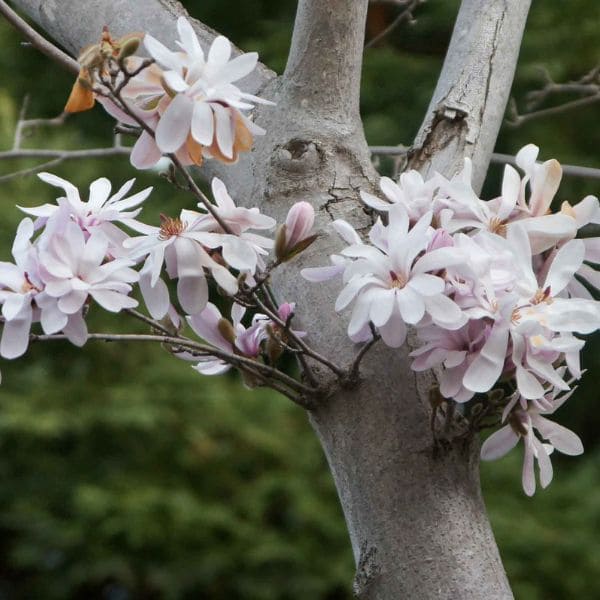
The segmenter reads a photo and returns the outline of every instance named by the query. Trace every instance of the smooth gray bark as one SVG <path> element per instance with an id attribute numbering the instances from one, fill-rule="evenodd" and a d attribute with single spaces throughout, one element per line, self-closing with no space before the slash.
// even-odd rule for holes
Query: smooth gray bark
<path id="1" fill-rule="evenodd" d="M 463 157 L 472 157 L 474 170 L 474 189 L 481 189 L 502 121 L 511 88 L 523 33 L 532 0 L 463 0 L 461 5 L 444 65 L 425 118 L 416 137 L 408 167 L 419 169 L 425 177 L 437 171 L 447 175 L 461 169 Z"/>
<path id="2" fill-rule="evenodd" d="M 360 599 L 374 600 L 446 598 L 493 599 L 512 598 L 480 493 L 477 440 L 452 438 L 452 431 L 436 445 L 430 429 L 429 391 L 434 381 L 432 374 L 417 375 L 409 369 L 408 349 L 398 353 L 380 344 L 366 357 L 360 387 L 345 390 L 323 370 L 317 372 L 322 381 L 329 384 L 331 393 L 309 416 L 324 449 L 337 486 L 357 564 L 355 591 Z M 359 203 L 359 190 L 375 191 L 378 177 L 371 164 L 358 110 L 360 76 L 367 0 L 300 0 L 289 59 L 284 75 L 276 79 L 262 66 L 252 85 L 266 97 L 277 101 L 277 107 L 261 107 L 255 118 L 268 132 L 235 166 L 219 170 L 237 199 L 257 205 L 280 221 L 294 201 L 308 200 L 316 207 L 318 228 L 329 233 L 332 219 L 343 218 L 365 232 L 373 221 Z M 464 155 L 473 157 L 478 183 L 484 177 L 511 85 L 529 0 L 464 0 L 446 61 L 410 162 L 425 173 L 437 169 L 449 176 L 460 167 Z M 88 0 L 58 2 L 35 0 L 14 1 L 71 51 L 95 38 L 105 22 L 117 33 L 140 29 L 150 31 L 163 41 L 172 44 L 175 17 L 182 9 L 169 0 L 112 0 L 101 3 Z M 335 357 L 337 362 L 349 363 L 357 350 L 347 339 L 344 323 L 332 309 L 340 282 L 314 285 L 300 279 L 300 267 L 326 264 L 328 255 L 341 247 L 336 236 L 323 236 L 278 275 L 273 284 L 280 299 L 298 302 L 299 316 L 311 333 L 311 343 L 321 352 Z M 206 44 L 214 34 L 207 27 L 197 25 Z"/>

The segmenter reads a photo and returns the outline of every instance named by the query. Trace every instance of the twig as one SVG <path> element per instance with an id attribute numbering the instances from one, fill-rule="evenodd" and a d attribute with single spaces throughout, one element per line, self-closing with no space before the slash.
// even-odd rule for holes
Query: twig
<path id="1" fill-rule="evenodd" d="M 380 335 L 376 332 L 374 327 L 371 325 L 372 336 L 373 335 L 372 339 L 365 343 L 361 348 L 354 360 L 348 375 L 348 380 L 352 385 L 358 382 L 360 366 L 361 362 L 364 357 L 373 346 L 381 339 Z"/>
<path id="2" fill-rule="evenodd" d="M 509 106 L 509 116 L 505 123 L 510 127 L 517 127 L 531 120 L 556 115 L 573 109 L 587 106 L 600 101 L 600 64 L 592 69 L 578 80 L 562 83 L 555 82 L 549 72 L 545 68 L 541 69 L 545 84 L 541 89 L 528 92 L 526 96 L 526 107 L 528 112 L 520 114 L 515 100 L 511 99 Z M 583 95 L 582 98 L 566 101 L 562 103 L 548 108 L 538 109 L 549 97 L 561 94 L 575 94 Z"/>
<path id="3" fill-rule="evenodd" d="M 346 374 L 345 370 L 338 366 L 334 363 L 308 346 L 301 338 L 297 336 L 288 328 L 286 329 L 286 323 L 262 301 L 260 299 L 256 294 L 254 298 L 259 308 L 274 322 L 282 328 L 286 330 L 288 334 L 295 344 L 308 356 L 321 363 L 332 371 L 336 375 L 341 378 L 345 378 Z"/>
<path id="4" fill-rule="evenodd" d="M 405 20 L 414 21 L 412 11 L 425 0 L 407 0 L 406 7 L 386 28 L 365 44 L 364 48 L 367 49 L 372 47 L 393 31 L 395 29 Z"/>
<path id="5" fill-rule="evenodd" d="M 563 174 L 569 176 L 588 178 L 595 179 L 600 179 L 600 169 L 589 167 L 575 165 L 561 164 L 563 170 Z M 401 145 L 397 146 L 371 146 L 370 150 L 373 155 L 386 155 L 395 156 L 408 154 L 409 148 Z M 491 163 L 516 165 L 515 157 L 511 155 L 499 153 L 493 153 L 491 159 Z"/>
<path id="6" fill-rule="evenodd" d="M 525 123 L 535 119 L 561 114 L 570 110 L 587 106 L 600 101 L 600 93 L 570 101 L 551 107 L 522 114 L 513 113 L 510 118 L 506 120 L 506 126 L 513 128 L 518 127 Z"/>
<path id="7" fill-rule="evenodd" d="M 170 335 L 173 333 L 158 321 L 149 317 L 138 311 L 134 309 L 124 309 L 124 312 L 145 323 L 152 328 L 161 332 L 166 335 Z"/>
<path id="8" fill-rule="evenodd" d="M 2 0 L 0 0 L 0 12 L 13 27 L 24 35 L 27 40 L 36 48 L 44 54 L 60 64 L 69 71 L 74 74 L 78 74 L 80 69 L 77 62 L 37 32 Z"/>

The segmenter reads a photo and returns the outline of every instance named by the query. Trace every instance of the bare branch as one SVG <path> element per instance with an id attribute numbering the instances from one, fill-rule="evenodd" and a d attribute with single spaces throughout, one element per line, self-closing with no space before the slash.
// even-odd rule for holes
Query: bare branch
<path id="1" fill-rule="evenodd" d="M 407 5 L 391 23 L 386 28 L 365 44 L 364 48 L 367 49 L 372 47 L 383 39 L 398 27 L 405 21 L 411 23 L 415 21 L 413 14 L 414 9 L 424 2 L 426 0 L 413 0 L 399 1 L 397 0 L 393 3 L 403 5 Z"/>
<path id="2" fill-rule="evenodd" d="M 546 69 L 541 70 L 545 80 L 545 84 L 541 89 L 530 91 L 526 96 L 526 104 L 527 112 L 519 113 L 516 102 L 513 98 L 509 106 L 509 116 L 505 123 L 511 127 L 517 127 L 531 120 L 555 115 L 575 109 L 594 104 L 600 100 L 600 64 L 587 73 L 578 80 L 564 83 L 556 83 Z M 547 99 L 562 94 L 579 94 L 584 97 L 565 101 L 550 107 L 538 109 Z"/>
<path id="3" fill-rule="evenodd" d="M 474 185 L 477 190 L 481 188 L 503 118 L 516 65 L 521 40 L 531 0 L 463 0 L 461 5 L 451 41 L 437 86 L 408 160 L 408 168 L 417 168 L 425 177 L 437 171 L 448 177 L 461 169 L 464 156 L 473 159 Z"/>
<path id="4" fill-rule="evenodd" d="M 22 33 L 31 45 L 74 74 L 79 73 L 79 67 L 77 62 L 37 32 L 5 3 L 4 0 L 0 0 L 0 12 L 15 29 Z"/>
<path id="5" fill-rule="evenodd" d="M 594 179 L 600 179 L 600 169 L 589 167 L 565 164 L 561 164 L 563 174 L 568 176 L 579 177 Z M 370 150 L 373 155 L 378 155 L 401 156 L 406 155 L 410 150 L 408 147 L 400 145 L 398 146 L 371 146 Z M 497 164 L 507 164 L 516 165 L 516 161 L 513 155 L 498 153 L 492 153 L 490 162 Z"/>

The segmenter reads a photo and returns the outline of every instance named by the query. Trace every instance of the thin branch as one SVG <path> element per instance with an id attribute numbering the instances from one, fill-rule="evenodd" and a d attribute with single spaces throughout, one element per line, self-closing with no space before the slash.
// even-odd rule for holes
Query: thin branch
<path id="1" fill-rule="evenodd" d="M 567 176 L 580 177 L 594 179 L 600 179 L 600 169 L 582 166 L 565 164 L 561 164 L 563 174 Z M 408 153 L 409 148 L 400 145 L 398 146 L 371 146 L 370 150 L 373 155 L 381 155 L 400 156 Z M 493 153 L 491 157 L 491 162 L 497 164 L 507 164 L 516 165 L 516 161 L 513 155 L 498 153 Z"/>
<path id="2" fill-rule="evenodd" d="M 74 74 L 78 74 L 80 69 L 78 63 L 68 55 L 37 32 L 2 0 L 0 0 L 0 12 L 11 25 L 17 30 L 24 35 L 31 45 L 56 62 Z"/>
<path id="3" fill-rule="evenodd" d="M 506 121 L 506 125 L 512 128 L 519 127 L 525 123 L 535 119 L 553 116 L 578 108 L 585 107 L 596 103 L 600 101 L 600 93 L 573 100 L 551 107 L 520 114 L 515 110 Z"/>
<path id="4" fill-rule="evenodd" d="M 407 0 L 406 2 L 402 2 L 402 4 L 407 4 L 406 8 L 402 11 L 399 14 L 388 26 L 373 38 L 366 43 L 364 47 L 366 49 L 371 48 L 392 32 L 405 21 L 409 21 L 410 24 L 415 21 L 413 14 L 414 9 L 424 2 L 424 0 Z"/>
<path id="5" fill-rule="evenodd" d="M 152 329 L 160 331 L 166 335 L 170 335 L 173 333 L 168 328 L 163 325 L 158 321 L 149 317 L 138 311 L 134 309 L 124 309 L 124 312 L 132 316 L 138 320 L 150 326 Z"/>
<path id="6" fill-rule="evenodd" d="M 310 396 L 317 394 L 318 390 L 307 386 L 278 370 L 266 364 L 241 356 L 228 353 L 219 349 L 176 336 L 145 334 L 126 334 L 90 333 L 87 340 L 100 340 L 108 342 L 152 342 L 170 345 L 179 351 L 190 350 L 198 356 L 210 356 L 218 358 L 242 370 L 246 368 L 259 372 L 262 377 L 275 379 L 299 394 Z M 56 341 L 69 340 L 64 334 L 42 334 L 38 335 L 34 334 L 30 336 L 31 341 Z"/>

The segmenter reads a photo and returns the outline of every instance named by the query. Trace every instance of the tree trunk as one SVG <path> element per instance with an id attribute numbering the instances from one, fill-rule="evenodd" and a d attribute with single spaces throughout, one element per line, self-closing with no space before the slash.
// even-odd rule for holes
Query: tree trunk
<path id="1" fill-rule="evenodd" d="M 379 345 L 366 356 L 359 385 L 349 390 L 316 366 L 317 375 L 330 392 L 310 414 L 311 423 L 321 442 L 333 474 L 347 522 L 357 567 L 354 588 L 360 599 L 375 600 L 447 598 L 504 599 L 512 597 L 482 501 L 478 472 L 478 439 L 452 436 L 460 420 L 450 421 L 442 442 L 433 440 L 429 394 L 434 381 L 432 374 L 416 374 L 409 369 L 408 348 L 401 352 Z M 255 118 L 268 132 L 237 165 L 223 169 L 216 167 L 237 200 L 258 206 L 280 221 L 294 201 L 309 200 L 316 209 L 318 229 L 331 234 L 331 220 L 342 217 L 363 233 L 373 222 L 359 202 L 360 189 L 376 193 L 377 175 L 372 166 L 359 115 L 359 89 L 367 0 L 300 0 L 288 64 L 283 77 L 275 78 L 262 66 L 251 81 L 251 88 L 276 101 L 278 106 L 261 108 Z M 442 73 L 409 162 L 425 174 L 436 168 L 449 176 L 460 167 L 464 156 L 472 156 L 478 185 L 483 181 L 510 89 L 530 0 L 464 0 Z M 117 34 L 140 29 L 149 31 L 173 47 L 174 17 L 183 10 L 172 0 L 153 0 L 146 5 L 132 0 L 113 0 L 102 3 L 103 9 L 93 0 L 68 0 L 57 11 L 55 2 L 14 0 L 24 10 L 71 51 L 95 39 L 88 30 L 99 32 L 106 21 Z M 324 235 L 275 277 L 274 287 L 280 299 L 298 302 L 298 316 L 311 335 L 311 344 L 340 363 L 349 365 L 357 350 L 347 338 L 344 320 L 336 315 L 333 307 L 340 283 L 310 284 L 299 278 L 300 267 L 323 265 L 341 246 L 335 235 Z M 208 28 L 198 25 L 204 44 L 214 35 Z"/>

